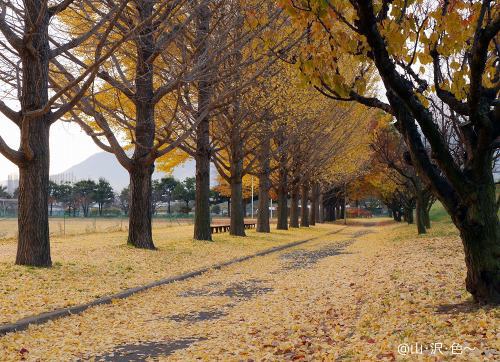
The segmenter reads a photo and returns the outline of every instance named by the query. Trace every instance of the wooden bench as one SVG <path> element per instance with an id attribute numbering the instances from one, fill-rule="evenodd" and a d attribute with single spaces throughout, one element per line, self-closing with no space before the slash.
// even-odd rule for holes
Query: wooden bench
<path id="1" fill-rule="evenodd" d="M 220 233 L 229 231 L 230 227 L 230 225 L 213 225 L 211 226 L 210 226 L 212 235 L 214 233 Z"/>
<path id="2" fill-rule="evenodd" d="M 211 232 L 212 234 L 217 233 L 228 232 L 230 229 L 230 225 L 211 225 L 210 228 L 211 228 Z M 244 229 L 251 229 L 256 227 L 256 223 L 245 223 L 244 225 Z"/>

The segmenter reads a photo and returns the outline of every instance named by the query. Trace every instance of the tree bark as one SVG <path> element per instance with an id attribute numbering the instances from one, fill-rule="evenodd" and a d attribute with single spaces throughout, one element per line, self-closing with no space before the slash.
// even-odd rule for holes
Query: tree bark
<path id="1" fill-rule="evenodd" d="M 278 230 L 288 230 L 288 216 L 287 193 L 287 172 L 286 168 L 282 166 L 280 169 L 279 181 L 278 190 L 278 204 L 277 227 Z"/>
<path id="2" fill-rule="evenodd" d="M 432 194 L 427 190 L 424 195 L 423 200 L 423 204 L 422 213 L 424 221 L 424 224 L 427 230 L 431 228 L 430 214 L 430 210 L 432 206 L 433 202 L 432 198 Z"/>
<path id="3" fill-rule="evenodd" d="M 195 203 L 194 238 L 196 240 L 212 240 L 210 224 L 210 167 L 209 134 L 209 121 L 204 119 L 200 123 L 197 128 L 197 148 L 195 160 L 196 160 L 196 180 Z M 169 211 L 170 209 L 170 202 L 169 204 Z"/>
<path id="4" fill-rule="evenodd" d="M 413 208 L 411 207 L 405 207 L 405 220 L 409 225 L 414 223 Z"/>
<path id="5" fill-rule="evenodd" d="M 48 267 L 52 266 L 50 251 L 48 212 L 48 195 L 50 159 L 49 140 L 50 121 L 49 113 L 40 116 L 22 119 L 20 127 L 21 136 L 20 149 L 25 158 L 19 165 L 18 242 L 16 264 L 40 267 Z M 46 1 L 37 0 L 24 1 L 26 9 L 24 16 L 25 33 L 30 35 L 24 41 L 29 43 L 30 49 L 25 48 L 21 55 L 22 71 L 21 109 L 23 113 L 42 109 L 48 103 L 49 43 L 48 30 L 49 18 Z"/>
<path id="6" fill-rule="evenodd" d="M 319 219 L 319 185 L 315 182 L 312 186 L 311 199 L 310 226 L 314 226 Z"/>
<path id="7" fill-rule="evenodd" d="M 244 215 L 243 211 L 242 188 L 242 183 L 241 168 L 239 167 L 235 167 L 240 169 L 240 171 L 234 173 L 231 177 L 230 183 L 231 189 L 231 200 L 230 207 L 231 211 L 230 216 L 230 235 L 239 236 L 246 236 L 244 229 Z"/>
<path id="8" fill-rule="evenodd" d="M 395 208 L 391 209 L 391 210 L 394 221 L 399 222 L 403 221 L 402 220 L 401 216 L 401 212 L 399 208 Z"/>
<path id="9" fill-rule="evenodd" d="M 198 60 L 205 63 L 202 67 L 201 73 L 205 75 L 198 81 L 198 101 L 197 118 L 202 118 L 196 129 L 196 152 L 195 156 L 196 166 L 195 216 L 194 225 L 194 239 L 212 241 L 210 222 L 210 119 L 207 111 L 210 103 L 211 93 L 211 84 L 207 76 L 209 71 L 207 61 L 201 56 L 208 51 L 211 12 L 206 2 L 198 6 L 197 13 L 197 22 L 196 45 L 198 53 Z M 169 214 L 170 212 L 170 201 L 169 203 Z"/>
<path id="10" fill-rule="evenodd" d="M 313 184 L 312 191 L 312 195 L 310 204 L 309 221 L 309 225 L 311 226 L 315 226 L 316 222 L 316 212 L 317 200 L 315 199 L 314 190 L 314 186 Z"/>
<path id="11" fill-rule="evenodd" d="M 325 219 L 325 214 L 324 201 L 323 203 L 324 197 L 324 195 L 321 191 L 318 200 L 318 207 L 319 209 L 317 222 L 320 223 L 324 223 Z"/>
<path id="12" fill-rule="evenodd" d="M 260 164 L 259 183 L 258 203 L 257 222 L 257 232 L 270 233 L 269 210 L 269 201 L 270 179 L 270 175 L 271 171 L 270 166 L 270 138 L 266 135 L 264 135 L 265 138 L 262 143 L 261 147 L 259 160 Z"/>
<path id="13" fill-rule="evenodd" d="M 469 205 L 464 214 L 459 214 L 453 218 L 455 224 L 459 228 L 464 248 L 467 269 L 466 286 L 467 290 L 473 295 L 475 300 L 480 303 L 500 304 L 500 225 L 497 217 L 494 212 L 497 206 L 492 200 L 491 194 L 494 194 L 495 189 L 489 185 L 478 185 L 478 192 L 473 194 L 469 201 Z"/>
<path id="14" fill-rule="evenodd" d="M 290 217 L 290 227 L 297 228 L 299 227 L 299 198 L 297 189 L 297 185 L 293 184 L 292 184 L 290 193 L 291 193 Z"/>
<path id="15" fill-rule="evenodd" d="M 49 127 L 43 119 L 38 120 L 32 119 L 28 128 L 21 128 L 22 137 L 29 141 L 29 145 L 34 154 L 34 158 L 21 164 L 19 168 L 20 175 L 19 182 L 18 221 L 18 242 L 16 264 L 40 267 L 47 267 L 52 266 L 50 250 L 48 214 L 48 195 L 47 191 L 49 182 Z"/>
<path id="16" fill-rule="evenodd" d="M 145 159 L 150 153 L 154 145 L 154 139 L 156 130 L 155 121 L 155 105 L 153 101 L 154 91 L 153 77 L 154 67 L 149 60 L 155 49 L 153 33 L 153 26 L 149 19 L 146 24 L 142 27 L 137 38 L 137 59 L 135 79 L 136 93 L 134 100 L 136 115 L 136 125 L 135 130 L 136 144 L 132 160 L 133 165 L 130 171 L 130 190 L 131 198 L 129 218 L 129 230 L 128 243 L 138 248 L 155 249 L 152 237 L 152 174 L 155 166 L 147 163 Z M 153 2 L 143 1 L 138 4 L 140 17 L 145 20 L 149 18 L 153 12 Z"/>
<path id="17" fill-rule="evenodd" d="M 309 192 L 309 188 L 307 184 L 303 183 L 301 186 L 301 222 L 300 226 L 303 227 L 309 227 L 309 211 L 308 206 Z"/>
<path id="18" fill-rule="evenodd" d="M 416 212 L 416 221 L 418 234 L 424 234 L 426 233 L 425 222 L 425 211 L 424 213 L 425 207 L 422 192 L 417 191 Z"/>
<path id="19" fill-rule="evenodd" d="M 146 168 L 140 167 L 133 168 L 130 173 L 130 192 L 129 227 L 128 244 L 138 248 L 155 250 L 152 235 L 152 206 L 151 201 L 152 195 L 151 178 L 154 167 L 152 166 Z"/>
<path id="20" fill-rule="evenodd" d="M 259 175 L 259 194 L 257 220 L 257 232 L 270 233 L 270 226 L 269 219 L 270 215 L 269 210 L 269 193 L 270 185 L 269 176 L 263 173 Z"/>

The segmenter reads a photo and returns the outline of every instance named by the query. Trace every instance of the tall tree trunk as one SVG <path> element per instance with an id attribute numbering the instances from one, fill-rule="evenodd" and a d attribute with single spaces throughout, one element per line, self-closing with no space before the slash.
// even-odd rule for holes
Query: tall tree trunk
<path id="1" fill-rule="evenodd" d="M 196 156 L 195 154 L 196 167 L 195 215 L 194 226 L 194 240 L 212 240 L 210 223 L 210 138 L 208 109 L 210 102 L 211 84 L 207 78 L 208 68 L 206 63 L 202 69 L 202 73 L 206 73 L 198 83 L 198 103 L 197 118 L 202 118 L 196 129 Z M 209 31 L 211 14 L 208 6 L 205 2 L 199 6 L 197 13 L 197 23 L 196 46 L 199 53 L 198 59 L 202 62 L 208 62 L 202 56 L 208 51 L 209 41 Z"/>
<path id="2" fill-rule="evenodd" d="M 424 234 L 426 233 L 425 222 L 425 211 L 424 213 L 425 207 L 422 192 L 417 191 L 416 212 L 416 221 L 418 234 Z"/>
<path id="3" fill-rule="evenodd" d="M 130 203 L 128 243 L 138 248 L 155 249 L 152 237 L 152 176 L 155 166 L 146 163 L 145 159 L 150 153 L 153 148 L 156 129 L 155 122 L 155 105 L 153 101 L 154 91 L 153 77 L 154 67 L 150 60 L 155 48 L 153 25 L 149 19 L 153 11 L 154 3 L 150 1 L 142 1 L 138 3 L 140 19 L 146 21 L 144 25 L 140 30 L 136 41 L 137 45 L 137 59 L 135 81 L 136 88 L 135 107 L 136 112 L 135 143 L 135 149 L 132 157 L 133 165 L 130 171 L 130 189 L 131 199 Z"/>
<path id="4" fill-rule="evenodd" d="M 317 199 L 315 198 L 314 189 L 314 184 L 312 187 L 311 197 L 311 201 L 310 205 L 311 205 L 309 216 L 309 225 L 311 226 L 315 226 L 316 222 L 316 215 L 317 209 L 316 211 L 317 203 Z"/>
<path id="5" fill-rule="evenodd" d="M 303 227 L 309 227 L 309 211 L 308 206 L 309 192 L 309 188 L 307 184 L 308 183 L 302 183 L 301 186 L 301 222 L 300 226 Z"/>
<path id="6" fill-rule="evenodd" d="M 195 160 L 196 158 L 196 180 L 195 203 L 194 237 L 195 240 L 212 240 L 210 225 L 210 207 L 209 203 L 210 191 L 210 157 L 208 133 L 209 133 L 209 127 L 208 120 L 204 120 L 198 125 L 197 132 L 197 150 Z M 170 201 L 169 203 L 169 214 L 170 212 Z"/>
<path id="7" fill-rule="evenodd" d="M 151 179 L 154 167 L 153 166 L 146 168 L 136 167 L 130 171 L 130 191 L 129 228 L 128 244 L 138 248 L 149 249 L 155 249 L 152 237 L 152 205 L 151 200 L 152 196 Z"/>
<path id="8" fill-rule="evenodd" d="M 244 229 L 244 218 L 242 196 L 242 180 L 241 171 L 237 172 L 231 176 L 230 184 L 231 188 L 231 200 L 230 207 L 231 211 L 230 216 L 230 234 L 236 236 L 246 236 Z"/>
<path id="9" fill-rule="evenodd" d="M 20 150 L 26 158 L 19 165 L 18 228 L 18 243 L 16 259 L 16 264 L 43 267 L 51 266 L 48 213 L 48 195 L 50 156 L 49 147 L 49 138 L 50 122 L 48 113 L 34 118 L 24 118 L 21 122 L 21 137 Z M 48 103 L 48 93 L 49 47 L 48 29 L 49 19 L 46 1 L 36 0 L 24 1 L 26 9 L 24 16 L 25 33 L 30 35 L 24 42 L 29 42 L 30 48 L 26 48 L 21 56 L 22 70 L 21 109 L 23 113 L 41 109 Z"/>
<path id="10" fill-rule="evenodd" d="M 422 210 L 423 215 L 424 223 L 426 229 L 430 229 L 431 228 L 431 224 L 430 217 L 429 209 L 424 207 Z"/>
<path id="11" fill-rule="evenodd" d="M 239 137 L 238 130 L 233 130 L 233 134 L 231 140 L 231 151 L 232 153 L 230 169 L 231 174 L 229 182 L 231 190 L 230 211 L 230 234 L 236 236 L 245 236 L 244 225 L 243 194 L 242 184 L 243 170 L 243 160 L 241 156 L 241 145 L 239 142 Z"/>
<path id="12" fill-rule="evenodd" d="M 409 225 L 414 223 L 413 208 L 414 207 L 410 207 L 406 206 L 405 209 L 405 215 L 404 213 L 405 220 Z"/>
<path id="13" fill-rule="evenodd" d="M 283 159 L 281 159 L 282 164 L 279 171 L 278 196 L 278 204 L 277 227 L 278 230 L 288 230 L 288 216 L 287 193 L 287 171 L 286 167 L 283 163 Z M 286 162 L 286 155 L 281 157 L 285 159 L 284 162 Z"/>
<path id="14" fill-rule="evenodd" d="M 269 193 L 270 185 L 269 174 L 266 172 L 262 172 L 259 176 L 259 193 L 257 219 L 257 232 L 270 233 L 270 228 L 269 215 L 270 217 L 269 208 Z"/>
<path id="15" fill-rule="evenodd" d="M 317 183 L 313 183 L 311 193 L 311 204 L 310 221 L 310 225 L 313 226 L 319 221 L 319 186 Z"/>
<path id="16" fill-rule="evenodd" d="M 395 208 L 391 209 L 393 216 L 394 221 L 399 222 L 403 221 L 402 220 L 401 216 L 401 212 L 399 208 Z"/>
<path id="17" fill-rule="evenodd" d="M 329 202 L 328 202 L 324 204 L 325 215 L 325 219 L 324 220 L 328 222 L 334 221 L 334 211 L 335 209 L 333 205 Z"/>
<path id="18" fill-rule="evenodd" d="M 319 209 L 317 222 L 320 223 L 324 223 L 325 219 L 325 214 L 324 201 L 324 196 L 323 192 L 320 192 L 319 198 L 318 201 L 318 207 Z"/>
<path id="19" fill-rule="evenodd" d="M 22 138 L 25 137 L 34 155 L 33 159 L 22 164 L 19 168 L 20 175 L 19 182 L 18 213 L 18 244 L 16 260 L 16 264 L 41 267 L 51 267 L 51 261 L 49 235 L 48 210 L 47 206 L 48 198 L 49 170 L 49 128 L 46 121 L 32 119 L 28 128 L 21 129 Z"/>
<path id="20" fill-rule="evenodd" d="M 260 165 L 259 180 L 258 208 L 257 217 L 257 232 L 270 233 L 269 210 L 269 201 L 270 179 L 270 175 L 271 171 L 270 166 L 270 140 L 269 136 L 265 135 L 263 136 L 266 137 L 263 141 L 260 149 L 259 160 Z"/>
<path id="21" fill-rule="evenodd" d="M 297 186 L 294 182 L 291 187 L 291 192 L 290 190 L 291 195 L 290 216 L 290 227 L 297 228 L 299 227 L 299 197 L 298 193 Z"/>
<path id="22" fill-rule="evenodd" d="M 485 303 L 500 304 L 500 225 L 498 217 L 495 213 L 498 208 L 492 196 L 495 194 L 494 182 L 490 184 L 475 185 L 477 191 L 471 194 L 471 198 L 464 214 L 458 214 L 452 219 L 460 232 L 464 248 L 467 269 L 466 286 L 467 290 L 473 295 L 475 300 L 481 303 Z"/>
<path id="23" fill-rule="evenodd" d="M 423 204 L 422 213 L 424 221 L 424 224 L 427 230 L 431 228 L 430 214 L 430 210 L 432 206 L 433 203 L 431 199 L 432 199 L 432 195 L 427 189 L 424 195 L 423 200 Z"/>

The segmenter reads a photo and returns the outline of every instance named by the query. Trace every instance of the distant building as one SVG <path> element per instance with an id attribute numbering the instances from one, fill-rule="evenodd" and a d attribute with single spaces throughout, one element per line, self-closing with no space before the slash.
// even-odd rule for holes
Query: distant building
<path id="1" fill-rule="evenodd" d="M 12 195 L 13 195 L 19 186 L 19 176 L 16 174 L 10 174 L 9 176 L 8 174 L 7 188 L 7 192 Z"/>

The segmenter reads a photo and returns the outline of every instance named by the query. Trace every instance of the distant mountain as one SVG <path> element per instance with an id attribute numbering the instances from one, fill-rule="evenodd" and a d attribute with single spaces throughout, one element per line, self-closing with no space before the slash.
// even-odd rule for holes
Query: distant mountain
<path id="1" fill-rule="evenodd" d="M 65 171 L 59 174 L 50 177 L 54 180 L 64 180 L 75 181 L 83 179 L 91 179 L 96 180 L 101 177 L 109 181 L 115 191 L 119 191 L 128 186 L 129 182 L 129 177 L 128 173 L 118 162 L 113 154 L 101 152 L 93 155 L 82 162 L 71 167 Z M 195 163 L 194 159 L 189 159 L 184 163 L 175 168 L 172 173 L 173 177 L 179 180 L 183 180 L 188 177 L 195 177 Z M 211 173 L 211 182 L 214 186 L 216 182 L 216 170 L 212 166 Z M 166 173 L 155 172 L 152 179 L 158 179 L 166 176 Z"/>

